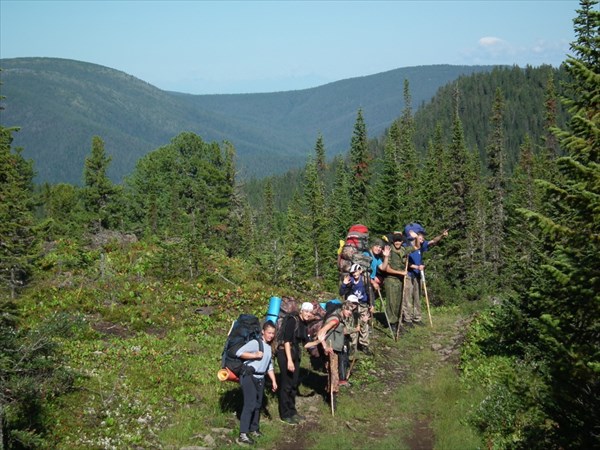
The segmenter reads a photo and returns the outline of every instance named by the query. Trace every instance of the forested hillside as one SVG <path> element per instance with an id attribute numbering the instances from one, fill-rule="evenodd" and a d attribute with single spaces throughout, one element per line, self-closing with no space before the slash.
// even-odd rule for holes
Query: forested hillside
<path id="1" fill-rule="evenodd" d="M 5 126 L 16 126 L 22 129 L 14 135 L 15 145 L 26 149 L 26 156 L 36 161 L 36 181 L 81 183 L 81 168 L 93 135 L 103 136 L 107 153 L 113 158 L 108 174 L 114 182 L 119 182 L 132 172 L 138 159 L 169 141 L 181 132 L 194 132 L 207 141 L 230 142 L 236 147 L 238 155 L 238 169 L 243 176 L 262 176 L 301 166 L 319 132 L 326 138 L 328 157 L 347 152 L 354 115 L 359 107 L 364 109 L 366 122 L 374 133 L 381 134 L 402 109 L 402 84 L 404 79 L 411 80 L 415 105 L 430 100 L 438 88 L 464 74 L 491 70 L 492 66 L 428 66 L 398 69 L 375 75 L 345 80 L 307 90 L 258 94 L 214 95 L 190 95 L 163 91 L 129 75 L 103 66 L 76 61 L 51 58 L 17 58 L 0 60 L 0 92 L 6 99 L 0 119 Z"/>
<path id="2" fill-rule="evenodd" d="M 183 448 L 192 445 L 231 447 L 238 430 L 239 390 L 236 384 L 218 382 L 215 375 L 226 332 L 240 312 L 264 316 L 270 296 L 293 296 L 298 301 L 325 301 L 338 295 L 337 248 L 351 224 L 367 224 L 372 236 L 381 236 L 416 220 L 426 228 L 429 240 L 448 228 L 450 232 L 425 258 L 427 304 L 437 322 L 401 336 L 399 342 L 389 338 L 387 327 L 374 329 L 375 356 L 364 354 L 355 367 L 353 393 L 340 393 L 339 414 L 332 418 L 329 406 L 315 397 L 310 425 L 293 434 L 271 416 L 261 446 L 276 449 L 290 444 L 290 436 L 303 437 L 297 448 L 349 447 L 422 448 L 422 440 L 410 445 L 411 431 L 427 429 L 427 447 L 456 449 L 447 442 L 468 443 L 467 448 L 516 449 L 575 449 L 600 448 L 600 87 L 600 13 L 597 0 L 582 0 L 574 22 L 576 40 L 560 71 L 548 68 L 502 69 L 464 79 L 442 89 L 428 109 L 414 113 L 410 80 L 402 85 L 403 108 L 381 138 L 373 139 L 362 108 L 355 110 L 348 155 L 328 160 L 326 138 L 317 134 L 301 171 L 266 180 L 260 188 L 260 205 L 252 207 L 238 174 L 235 144 L 210 141 L 189 130 L 141 157 L 126 182 L 116 183 L 107 175 L 113 163 L 100 134 L 91 139 L 80 171 L 84 185 L 33 183 L 36 167 L 14 143 L 15 129 L 0 124 L 0 438 L 5 448 Z M 322 373 L 305 359 L 303 387 L 322 393 Z M 449 347 L 449 357 L 444 370 L 436 353 Z M 277 398 L 267 395 L 267 410 L 275 413 Z M 292 194 L 284 203 L 278 191 L 285 189 Z"/>
<path id="3" fill-rule="evenodd" d="M 412 97 L 412 87 L 407 79 L 408 96 L 403 103 L 411 108 L 406 113 L 414 113 L 414 144 L 419 163 L 423 163 L 436 133 L 442 132 L 441 138 L 446 145 L 450 143 L 452 123 L 457 108 L 463 127 L 465 146 L 470 150 L 477 152 L 483 171 L 486 171 L 487 157 L 485 149 L 489 135 L 495 90 L 501 88 L 505 101 L 502 127 L 505 137 L 506 165 L 504 169 L 507 174 L 512 173 L 518 161 L 523 136 L 527 135 L 536 143 L 548 138 L 548 123 L 564 125 L 566 115 L 557 98 L 563 91 L 562 85 L 567 76 L 563 68 L 555 69 L 549 66 L 534 67 L 496 68 L 490 72 L 462 76 L 453 82 L 441 87 L 433 98 L 414 111 Z M 271 183 L 276 194 L 274 200 L 278 209 L 286 209 L 293 195 L 292 185 L 302 191 L 301 180 L 304 168 L 300 168 L 267 178 L 254 179 L 244 183 L 251 206 L 258 207 L 262 202 L 262 193 L 266 183 Z M 372 133 L 371 128 L 367 127 L 370 152 L 373 158 L 373 174 L 374 180 L 380 175 L 385 149 L 385 134 Z M 326 189 L 331 190 L 335 176 L 336 159 L 323 173 Z M 551 138 L 555 153 L 559 153 L 555 140 Z M 327 148 L 327 142 L 323 138 L 323 145 Z M 312 155 L 306 154 L 307 159 Z"/>

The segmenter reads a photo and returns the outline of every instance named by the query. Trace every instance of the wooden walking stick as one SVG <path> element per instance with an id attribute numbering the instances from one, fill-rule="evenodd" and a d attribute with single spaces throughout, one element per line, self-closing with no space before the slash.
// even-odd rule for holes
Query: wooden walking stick
<path id="1" fill-rule="evenodd" d="M 421 280 L 422 280 L 423 289 L 425 294 L 426 304 L 429 320 L 431 328 L 432 326 L 433 328 L 432 319 L 432 318 L 430 310 L 430 306 L 429 302 L 427 288 L 426 289 L 425 273 L 423 269 L 421 272 L 422 276 Z"/>
<path id="2" fill-rule="evenodd" d="M 329 383 L 330 403 L 332 416 L 336 415 L 335 414 L 335 405 L 333 389 L 333 353 L 329 353 Z M 328 344 L 330 350 L 333 351 L 331 344 L 331 341 L 329 341 Z M 337 370 L 337 367 L 334 369 Z"/>
<path id="3" fill-rule="evenodd" d="M 392 329 L 387 310 L 385 303 L 381 294 L 380 290 L 377 290 L 380 299 L 382 304 L 382 308 L 383 308 L 388 326 L 389 329 L 393 339 L 397 341 L 397 339 Z"/>
<path id="4" fill-rule="evenodd" d="M 398 317 L 399 320 L 396 332 L 396 342 L 399 338 L 399 335 L 401 327 L 402 319 L 402 309 L 404 302 L 406 287 L 406 285 L 408 277 L 408 271 L 407 273 L 408 267 L 409 255 L 406 255 L 405 273 L 403 282 L 402 283 L 402 292 L 399 312 Z"/>

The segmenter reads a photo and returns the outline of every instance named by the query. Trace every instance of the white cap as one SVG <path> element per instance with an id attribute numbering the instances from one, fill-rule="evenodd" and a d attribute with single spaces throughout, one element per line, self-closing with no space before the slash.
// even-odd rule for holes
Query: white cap
<path id="1" fill-rule="evenodd" d="M 346 302 L 355 303 L 359 303 L 359 300 L 357 296 L 355 295 L 349 295 L 346 300 Z"/>
<path id="2" fill-rule="evenodd" d="M 358 264 L 354 263 L 350 268 L 349 273 L 353 273 L 361 269 L 361 266 Z"/>
<path id="3" fill-rule="evenodd" d="M 303 302 L 301 306 L 301 311 L 303 311 L 312 312 L 314 308 L 312 304 L 313 303 L 307 302 Z"/>

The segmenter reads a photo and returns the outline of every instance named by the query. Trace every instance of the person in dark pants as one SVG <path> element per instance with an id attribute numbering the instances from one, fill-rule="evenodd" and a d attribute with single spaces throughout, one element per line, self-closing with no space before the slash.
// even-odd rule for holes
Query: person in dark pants
<path id="1" fill-rule="evenodd" d="M 306 327 L 306 323 L 312 319 L 313 304 L 306 302 L 302 304 L 299 314 L 295 315 L 292 314 L 288 316 L 283 324 L 282 335 L 282 342 L 278 345 L 277 352 L 277 359 L 280 370 L 279 411 L 280 417 L 283 422 L 291 425 L 295 425 L 301 422 L 305 418 L 298 414 L 296 408 L 296 397 L 298 392 L 301 354 L 301 350 L 300 343 L 308 341 Z"/>
<path id="2" fill-rule="evenodd" d="M 262 434 L 259 427 L 260 411 L 262 405 L 264 389 L 264 375 L 267 373 L 272 383 L 272 390 L 276 391 L 278 387 L 274 373 L 270 343 L 275 335 L 276 327 L 273 322 L 267 321 L 262 327 L 263 351 L 260 351 L 258 340 L 252 340 L 245 344 L 236 352 L 236 356 L 245 361 L 240 377 L 240 384 L 242 389 L 244 402 L 240 420 L 240 433 L 236 443 L 244 445 L 254 445 L 253 437 L 260 437 Z"/>

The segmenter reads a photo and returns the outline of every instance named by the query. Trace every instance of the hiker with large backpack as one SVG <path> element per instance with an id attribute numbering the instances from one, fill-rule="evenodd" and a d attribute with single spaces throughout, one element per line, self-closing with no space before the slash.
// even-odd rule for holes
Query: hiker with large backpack
<path id="1" fill-rule="evenodd" d="M 339 290 L 340 296 L 347 300 L 349 295 L 353 295 L 357 297 L 359 302 L 358 308 L 358 312 L 360 319 L 360 330 L 358 338 L 358 349 L 367 355 L 373 355 L 369 347 L 370 341 L 370 332 L 369 321 L 374 311 L 373 299 L 369 292 L 369 276 L 364 271 L 363 267 L 359 264 L 354 263 L 349 270 L 349 274 L 345 275 Z"/>
<path id="2" fill-rule="evenodd" d="M 240 433 L 236 443 L 244 445 L 251 445 L 255 443 L 253 438 L 262 436 L 260 429 L 260 411 L 262 404 L 264 391 L 265 373 L 270 377 L 273 393 L 278 387 L 274 371 L 270 344 L 275 335 L 276 328 L 273 322 L 267 320 L 262 327 L 262 335 L 259 340 L 253 339 L 240 347 L 235 355 L 244 362 L 240 374 L 240 383 L 242 390 L 244 403 L 240 418 Z"/>
<path id="3" fill-rule="evenodd" d="M 364 258 L 365 253 L 369 251 L 369 230 L 365 225 L 359 224 L 355 224 L 350 227 L 346 236 L 346 240 L 340 241 L 340 246 L 338 250 L 338 268 L 340 275 L 340 281 L 348 272 L 353 263 L 361 263 L 366 270 L 370 262 Z"/>
<path id="4" fill-rule="evenodd" d="M 309 348 L 320 344 L 326 358 L 326 367 L 328 375 L 327 391 L 332 407 L 332 413 L 335 409 L 339 390 L 340 356 L 343 350 L 345 339 L 344 335 L 345 331 L 344 321 L 351 316 L 353 312 L 353 308 L 350 302 L 346 302 L 339 307 L 332 309 L 325 317 L 323 325 L 318 332 L 315 340 L 306 344 L 304 348 Z"/>
<path id="5" fill-rule="evenodd" d="M 277 359 L 280 372 L 279 407 L 280 419 L 284 422 L 291 425 L 295 425 L 304 420 L 304 417 L 298 414 L 296 407 L 296 398 L 298 391 L 300 370 L 301 352 L 301 348 L 300 343 L 308 340 L 306 325 L 313 317 L 312 313 L 314 306 L 309 302 L 303 302 L 298 313 L 291 313 L 286 315 L 283 320 L 277 338 Z"/>
<path id="6" fill-rule="evenodd" d="M 414 240 L 414 250 L 409 254 L 407 267 L 408 273 L 406 279 L 406 288 L 402 310 L 403 319 L 409 327 L 415 325 L 423 325 L 421 309 L 421 285 L 422 279 L 421 274 L 424 269 L 422 254 L 440 242 L 443 238 L 448 236 L 448 230 L 444 230 L 441 234 L 430 240 L 425 239 L 426 233 L 425 229 L 418 224 L 410 224 L 406 226 L 415 229 L 415 225 L 419 225 L 420 228 L 416 229 L 417 236 Z"/>

